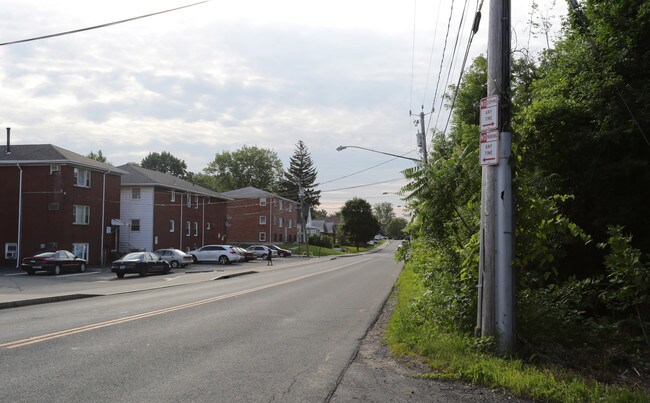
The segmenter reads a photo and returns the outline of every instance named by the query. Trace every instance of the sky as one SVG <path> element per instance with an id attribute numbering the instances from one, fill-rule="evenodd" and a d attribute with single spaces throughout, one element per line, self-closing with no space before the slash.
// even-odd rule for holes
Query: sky
<path id="1" fill-rule="evenodd" d="M 322 208 L 333 214 L 348 200 L 357 196 L 373 204 L 391 202 L 399 216 L 407 214 L 397 193 L 406 182 L 402 171 L 416 164 L 410 159 L 390 157 L 375 150 L 414 159 L 420 158 L 415 120 L 424 106 L 427 132 L 445 127 L 447 114 L 440 97 L 449 84 L 456 84 L 475 12 L 480 1 L 356 0 L 299 1 L 211 0 L 188 8 L 99 29 L 30 42 L 0 46 L 0 125 L 11 128 L 11 144 L 53 144 L 83 155 L 100 150 L 114 166 L 140 161 L 151 152 L 168 152 L 185 161 L 191 172 L 201 172 L 219 153 L 252 146 L 275 150 L 286 169 L 300 139 L 306 144 L 317 171 Z M 0 44 L 109 23 L 191 4 L 197 0 L 124 1 L 120 0 L 0 0 L 4 18 L 0 28 Z M 513 51 L 528 49 L 535 55 L 556 38 L 567 7 L 563 0 L 521 0 L 512 2 Z M 487 51 L 489 0 L 483 4 L 481 25 L 471 44 L 468 65 L 474 57 Z M 546 36 L 540 27 L 530 28 L 544 20 L 552 23 Z M 342 150 L 336 150 L 339 145 L 362 147 Z"/>

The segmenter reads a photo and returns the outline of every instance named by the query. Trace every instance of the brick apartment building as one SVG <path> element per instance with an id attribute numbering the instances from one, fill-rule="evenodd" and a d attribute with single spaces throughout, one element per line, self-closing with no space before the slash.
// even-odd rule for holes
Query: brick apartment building
<path id="1" fill-rule="evenodd" d="M 289 243 L 297 241 L 297 220 L 299 209 L 298 204 L 294 201 L 254 187 L 247 187 L 223 193 L 223 195 L 234 200 L 228 202 L 228 239 L 230 243 L 244 244 L 265 243 Z"/>
<path id="2" fill-rule="evenodd" d="M 115 248 L 114 240 L 107 232 L 112 220 L 120 218 L 120 177 L 127 173 L 114 167 L 50 144 L 22 145 L 10 145 L 8 132 L 6 146 L 0 146 L 0 237 L 1 252 L 0 265 L 18 267 L 21 258 L 47 251 L 66 249 L 78 256 L 87 259 L 90 264 L 102 264 L 109 250 Z"/>
<path id="3" fill-rule="evenodd" d="M 118 167 L 127 173 L 121 180 L 119 247 L 121 253 L 131 250 L 141 250 L 152 251 L 162 248 L 175 248 L 187 251 L 209 244 L 222 244 L 229 241 L 226 219 L 227 204 L 231 199 L 221 194 L 196 185 L 172 175 L 162 173 L 129 164 Z"/>

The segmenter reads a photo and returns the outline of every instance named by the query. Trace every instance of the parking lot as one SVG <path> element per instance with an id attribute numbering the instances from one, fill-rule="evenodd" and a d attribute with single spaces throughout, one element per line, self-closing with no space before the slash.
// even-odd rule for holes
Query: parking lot
<path id="1" fill-rule="evenodd" d="M 54 275 L 47 272 L 40 272 L 30 275 L 19 269 L 13 268 L 0 268 L 0 309 L 33 304 L 101 295 L 118 294 L 156 288 L 167 287 L 197 282 L 224 279 L 303 264 L 311 259 L 297 257 L 273 258 L 273 266 L 267 266 L 267 261 L 259 259 L 244 263 L 234 263 L 226 265 L 221 265 L 217 263 L 196 263 L 184 268 L 173 268 L 169 274 L 164 275 L 154 274 L 144 277 L 129 275 L 122 279 L 118 279 L 115 274 L 111 272 L 110 267 L 88 267 L 84 273 L 70 272 Z"/>

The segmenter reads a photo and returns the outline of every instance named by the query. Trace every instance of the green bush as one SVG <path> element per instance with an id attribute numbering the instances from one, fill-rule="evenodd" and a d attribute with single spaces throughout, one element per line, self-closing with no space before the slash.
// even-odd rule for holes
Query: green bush
<path id="1" fill-rule="evenodd" d="M 332 237 L 331 237 L 327 235 L 311 235 L 309 238 L 309 244 L 314 246 L 318 246 L 326 248 L 332 248 L 334 243 Z"/>

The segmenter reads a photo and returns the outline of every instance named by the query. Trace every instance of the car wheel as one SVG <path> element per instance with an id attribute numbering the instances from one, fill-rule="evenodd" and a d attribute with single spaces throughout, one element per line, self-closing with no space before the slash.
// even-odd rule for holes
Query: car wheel
<path id="1" fill-rule="evenodd" d="M 118 278 L 122 279 L 123 277 L 124 279 L 125 273 L 123 272 L 117 272 L 116 274 Z"/>
<path id="2" fill-rule="evenodd" d="M 85 264 L 81 264 L 79 267 L 79 272 L 83 272 L 82 273 L 86 271 L 86 266 Z"/>
<path id="3" fill-rule="evenodd" d="M 163 270 L 164 275 L 165 274 L 169 274 L 170 270 L 170 267 L 169 266 L 165 266 Z"/>
<path id="4" fill-rule="evenodd" d="M 198 261 L 198 260 L 195 255 L 191 255 L 194 263 L 197 263 Z"/>
<path id="5" fill-rule="evenodd" d="M 147 270 L 146 268 L 142 268 L 139 273 L 139 276 L 143 277 L 147 276 Z"/>
<path id="6" fill-rule="evenodd" d="M 170 266 L 173 268 L 177 268 L 179 265 L 179 263 L 177 261 L 173 260 L 170 262 Z"/>
<path id="7" fill-rule="evenodd" d="M 227 256 L 223 255 L 221 257 L 220 255 L 218 262 L 220 263 L 218 264 L 224 265 L 229 263 L 229 260 Z"/>
<path id="8" fill-rule="evenodd" d="M 53 270 L 52 273 L 55 275 L 59 275 L 61 273 L 61 269 L 59 265 L 56 265 Z"/>
<path id="9" fill-rule="evenodd" d="M 27 271 L 28 275 L 34 275 L 35 273 L 35 271 L 33 270 L 29 270 Z"/>
<path id="10" fill-rule="evenodd" d="M 266 260 L 267 258 L 267 254 L 262 254 L 261 258 L 263 259 L 261 260 Z"/>

